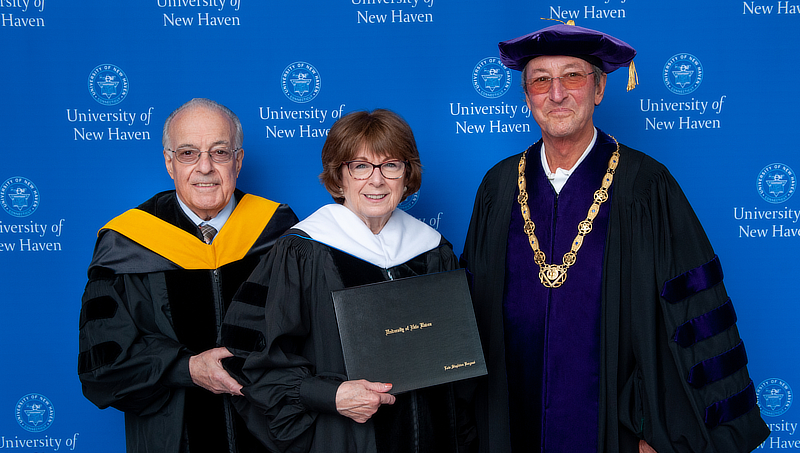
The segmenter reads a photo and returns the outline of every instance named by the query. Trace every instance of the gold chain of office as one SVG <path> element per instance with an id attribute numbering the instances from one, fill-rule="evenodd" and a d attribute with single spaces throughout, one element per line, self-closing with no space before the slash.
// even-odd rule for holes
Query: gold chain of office
<path id="1" fill-rule="evenodd" d="M 563 255 L 562 264 L 546 264 L 546 254 L 540 249 L 538 240 L 534 232 L 536 226 L 530 217 L 525 174 L 527 150 L 523 153 L 519 163 L 519 177 L 518 181 L 519 191 L 518 201 L 524 221 L 524 231 L 528 237 L 530 245 L 534 253 L 534 261 L 539 267 L 539 277 L 542 284 L 548 288 L 558 288 L 566 281 L 568 268 L 576 262 L 577 253 L 583 243 L 584 237 L 590 233 L 592 229 L 593 221 L 599 212 L 600 207 L 608 198 L 608 191 L 613 181 L 614 174 L 620 160 L 619 145 L 616 139 L 612 136 L 617 146 L 609 161 L 607 171 L 603 178 L 601 186 L 594 194 L 593 202 L 588 211 L 586 219 L 578 223 L 578 233 L 569 251 Z"/>

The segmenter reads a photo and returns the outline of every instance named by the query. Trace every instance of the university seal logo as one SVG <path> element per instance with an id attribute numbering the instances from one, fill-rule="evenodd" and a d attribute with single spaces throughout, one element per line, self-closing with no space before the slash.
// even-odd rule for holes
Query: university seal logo
<path id="1" fill-rule="evenodd" d="M 770 203 L 782 203 L 788 200 L 794 194 L 796 187 L 796 177 L 792 169 L 786 165 L 781 163 L 773 163 L 763 168 L 759 174 L 757 180 L 757 190 L 760 196 L 766 201 Z"/>
<path id="2" fill-rule="evenodd" d="M 123 101 L 129 92 L 129 81 L 127 76 L 123 70 L 112 64 L 101 64 L 94 68 L 91 72 L 88 79 L 88 89 L 93 98 L 99 103 L 103 105 L 116 105 Z"/>
<path id="3" fill-rule="evenodd" d="M 52 424 L 55 417 L 55 413 L 53 405 L 45 396 L 35 393 L 31 393 L 22 397 L 17 403 L 15 409 L 15 413 L 17 421 L 22 428 L 30 432 L 40 432 L 49 428 Z"/>
<path id="4" fill-rule="evenodd" d="M 504 95 L 510 88 L 512 81 L 511 71 L 496 57 L 488 57 L 479 61 L 474 68 L 472 72 L 472 83 L 475 90 L 483 97 L 493 99 Z"/>
<path id="5" fill-rule="evenodd" d="M 13 177 L 6 180 L 0 187 L 0 206 L 9 214 L 15 217 L 26 217 L 32 214 L 38 208 L 40 200 L 39 191 L 33 182 L 26 178 L 22 177 Z"/>
<path id="6" fill-rule="evenodd" d="M 771 378 L 765 380 L 757 387 L 756 392 L 760 409 L 762 415 L 773 417 L 777 417 L 783 415 L 790 407 L 792 403 L 793 397 L 792 391 L 789 385 L 784 380 L 777 378 Z"/>
<path id="7" fill-rule="evenodd" d="M 319 94 L 321 87 L 321 79 L 319 73 L 313 65 L 305 62 L 294 62 L 286 67 L 283 71 L 281 77 L 281 87 L 287 98 L 296 103 L 305 103 L 311 101 Z"/>
<path id="8" fill-rule="evenodd" d="M 418 191 L 413 194 L 409 196 L 403 201 L 399 203 L 397 207 L 404 211 L 407 211 L 415 206 L 418 201 L 420 196 Z"/>
<path id="9" fill-rule="evenodd" d="M 663 79 L 666 86 L 671 92 L 680 95 L 685 95 L 691 93 L 697 89 L 703 80 L 704 74 L 703 68 L 700 62 L 695 56 L 685 53 L 681 53 L 670 58 L 665 65 L 663 71 Z"/>

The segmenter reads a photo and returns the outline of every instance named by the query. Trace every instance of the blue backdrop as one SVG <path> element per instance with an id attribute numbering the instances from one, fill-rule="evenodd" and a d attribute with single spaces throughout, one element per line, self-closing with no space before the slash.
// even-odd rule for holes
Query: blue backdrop
<path id="1" fill-rule="evenodd" d="M 648 153 L 667 165 L 685 190 L 721 258 L 747 350 L 761 410 L 773 430 L 763 449 L 800 449 L 799 417 L 791 388 L 800 388 L 797 317 L 800 198 L 793 198 L 800 161 L 795 142 L 800 66 L 797 56 L 800 4 L 792 1 L 585 0 L 541 1 L 501 0 L 338 0 L 334 1 L 150 0 L 145 2 L 0 0 L 0 100 L 0 122 L 5 150 L 0 170 L 0 351 L 0 449 L 34 451 L 124 452 L 122 415 L 113 409 L 99 410 L 83 398 L 76 372 L 78 320 L 81 296 L 97 230 L 112 217 L 173 186 L 165 170 L 160 145 L 162 123 L 171 110 L 193 97 L 208 97 L 229 106 L 243 121 L 245 158 L 239 188 L 292 206 L 301 219 L 331 199 L 318 181 L 320 151 L 330 125 L 342 114 L 358 109 L 389 108 L 401 114 L 413 127 L 425 167 L 422 190 L 402 207 L 446 235 L 460 254 L 477 186 L 486 170 L 501 158 L 520 151 L 539 138 L 539 130 L 526 109 L 516 73 L 497 62 L 497 43 L 552 24 L 539 18 L 577 21 L 578 25 L 603 30 L 635 46 L 640 86 L 627 93 L 625 70 L 610 74 L 605 99 L 594 115 L 596 124 L 621 142 Z"/>

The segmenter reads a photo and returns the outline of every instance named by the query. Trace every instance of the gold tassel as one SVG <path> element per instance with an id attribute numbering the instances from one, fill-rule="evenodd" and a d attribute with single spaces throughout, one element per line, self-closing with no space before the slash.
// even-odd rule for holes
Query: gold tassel
<path id="1" fill-rule="evenodd" d="M 633 90 L 638 84 L 638 75 L 636 71 L 635 66 L 632 60 L 629 65 L 629 75 L 627 87 L 627 91 Z"/>
<path id="2" fill-rule="evenodd" d="M 576 25 L 574 21 L 575 20 L 569 20 L 566 22 L 563 21 L 558 19 L 547 18 L 541 17 L 540 20 L 550 20 L 560 22 L 563 24 L 568 25 L 574 26 Z"/>

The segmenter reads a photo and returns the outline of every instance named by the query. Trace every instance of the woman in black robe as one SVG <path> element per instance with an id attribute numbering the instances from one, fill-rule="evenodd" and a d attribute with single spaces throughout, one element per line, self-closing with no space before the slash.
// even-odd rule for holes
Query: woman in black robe
<path id="1" fill-rule="evenodd" d="M 455 269 L 458 263 L 450 244 L 436 231 L 397 208 L 398 204 L 421 187 L 421 164 L 412 131 L 406 122 L 389 110 L 354 112 L 334 123 L 322 151 L 323 172 L 320 178 L 337 203 L 326 205 L 288 231 L 241 288 L 225 320 L 220 341 L 239 358 L 229 365 L 243 381 L 245 398 L 238 399 L 237 407 L 251 429 L 269 449 L 279 452 L 453 452 L 458 450 L 454 396 L 451 385 L 442 385 L 391 396 L 391 383 L 348 380 L 330 291 L 358 285 Z"/>

